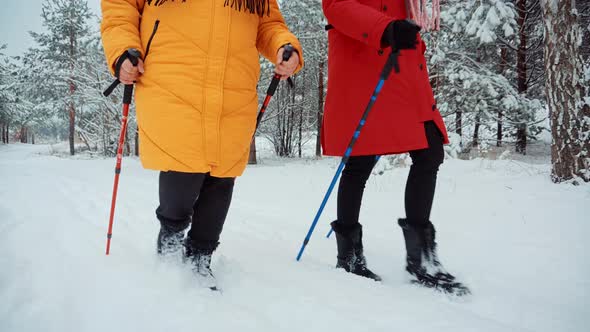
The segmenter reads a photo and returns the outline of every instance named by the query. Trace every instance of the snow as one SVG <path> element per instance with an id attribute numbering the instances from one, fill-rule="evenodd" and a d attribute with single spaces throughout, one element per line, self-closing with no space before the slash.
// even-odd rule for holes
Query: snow
<path id="1" fill-rule="evenodd" d="M 510 36 L 514 35 L 515 32 L 511 25 L 507 22 L 502 26 L 502 28 L 504 32 L 504 36 L 506 37 L 510 37 Z"/>
<path id="2" fill-rule="evenodd" d="M 557 13 L 558 10 L 559 0 L 542 0 L 542 5 L 543 7 L 548 9 L 553 13 Z"/>
<path id="3" fill-rule="evenodd" d="M 212 265 L 224 290 L 221 295 L 196 286 L 188 269 L 177 262 L 161 262 L 155 256 L 157 172 L 143 170 L 136 159 L 124 158 L 111 256 L 104 255 L 114 164 L 114 159 L 67 159 L 49 155 L 49 146 L 12 144 L 0 146 L 0 267 L 0 331 L 9 331 L 367 331 L 584 331 L 590 324 L 590 282 L 589 243 L 590 185 L 551 184 L 548 161 L 537 163 L 509 160 L 447 160 L 441 169 L 432 220 L 438 228 L 440 258 L 450 272 L 454 273 L 471 287 L 473 296 L 457 299 L 407 284 L 403 271 L 404 253 L 402 235 L 394 220 L 403 214 L 403 190 L 408 168 L 395 168 L 369 180 L 361 216 L 364 227 L 366 255 L 371 268 L 385 279 L 379 284 L 335 270 L 335 240 L 323 238 L 335 216 L 335 198 L 331 199 L 300 263 L 294 259 L 339 160 L 333 158 L 290 160 L 261 157 L 263 164 L 247 168 L 245 175 L 237 180 L 233 203 Z"/>
<path id="4" fill-rule="evenodd" d="M 469 8 L 477 6 L 469 17 L 464 13 L 462 9 L 457 9 L 452 6 L 448 9 L 443 11 L 441 15 L 444 22 L 450 22 L 452 26 L 452 32 L 456 34 L 462 30 L 461 26 L 465 25 L 465 31 L 468 36 L 474 36 L 482 44 L 487 44 L 496 42 L 499 29 L 502 29 L 505 37 L 513 36 L 517 24 L 515 19 L 516 13 L 513 5 L 503 0 L 490 0 L 492 1 L 474 2 L 456 2 L 455 6 L 460 6 Z M 456 9 L 463 15 L 454 15 Z"/>

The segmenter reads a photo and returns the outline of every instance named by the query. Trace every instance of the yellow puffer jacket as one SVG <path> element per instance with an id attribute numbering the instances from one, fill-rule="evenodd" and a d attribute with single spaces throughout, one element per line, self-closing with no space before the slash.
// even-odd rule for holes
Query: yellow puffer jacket
<path id="1" fill-rule="evenodd" d="M 216 177 L 233 177 L 241 175 L 246 167 L 251 139 L 254 131 L 258 104 L 256 88 L 260 73 L 259 53 L 275 64 L 277 51 L 285 44 L 291 43 L 303 59 L 301 47 L 295 36 L 289 32 L 275 0 L 270 0 L 270 15 L 261 16 L 224 6 L 224 0 L 195 0 L 167 2 L 161 6 L 149 6 L 145 0 L 102 0 L 102 39 L 108 63 L 114 65 L 118 57 L 128 48 L 137 48 L 144 56 L 145 71 L 136 84 L 135 97 L 140 137 L 140 155 L 143 166 L 149 169 L 210 174 Z"/>

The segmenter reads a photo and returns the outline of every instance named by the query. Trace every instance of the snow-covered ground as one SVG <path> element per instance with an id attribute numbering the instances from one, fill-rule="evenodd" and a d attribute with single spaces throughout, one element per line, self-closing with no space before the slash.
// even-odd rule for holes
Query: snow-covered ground
<path id="1" fill-rule="evenodd" d="M 249 168 L 237 182 L 233 203 L 212 265 L 224 290 L 222 295 L 197 287 L 187 269 L 179 263 L 158 261 L 153 253 L 158 226 L 154 213 L 157 203 L 157 172 L 143 170 L 136 159 L 124 159 L 111 255 L 104 254 L 115 159 L 67 159 L 48 155 L 49 147 L 14 144 L 0 148 L 0 331 L 142 331 L 412 331 L 551 331 L 590 331 L 590 241 L 590 186 L 555 185 L 548 180 L 549 165 L 507 160 L 447 160 L 441 170 L 432 220 L 437 227 L 442 263 L 472 288 L 473 296 L 457 299 L 407 284 L 403 271 L 404 257 L 403 238 L 394 218 L 403 216 L 403 190 L 408 168 L 396 168 L 369 180 L 361 216 L 364 227 L 366 253 L 371 268 L 385 279 L 380 284 L 335 270 L 335 240 L 323 237 L 335 215 L 335 200 L 333 196 L 300 263 L 294 259 L 339 160 L 332 159 L 314 160 L 263 159 L 263 164 Z"/>

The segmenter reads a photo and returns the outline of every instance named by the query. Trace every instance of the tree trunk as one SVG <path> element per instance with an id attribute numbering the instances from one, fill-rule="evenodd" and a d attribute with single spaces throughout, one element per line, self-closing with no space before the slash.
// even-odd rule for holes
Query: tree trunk
<path id="1" fill-rule="evenodd" d="M 74 101 L 70 99 L 69 106 L 69 136 L 70 154 L 73 155 L 75 154 L 75 144 L 74 146 L 75 140 L 75 110 Z M 73 78 L 70 78 L 69 90 L 70 94 L 70 98 L 73 98 L 73 95 L 75 91 L 75 86 L 73 82 Z"/>
<path id="2" fill-rule="evenodd" d="M 276 93 L 277 100 L 277 111 L 279 115 L 279 138 L 278 157 L 285 157 L 286 136 L 287 116 L 286 112 L 281 112 L 281 104 L 282 98 L 281 100 L 282 92 L 280 88 Z"/>
<path id="3" fill-rule="evenodd" d="M 9 144 L 10 142 L 10 121 L 7 121 L 6 126 L 6 133 L 5 131 L 6 139 L 6 143 Z"/>
<path id="4" fill-rule="evenodd" d="M 501 147 L 502 146 L 503 134 L 503 122 L 502 124 L 503 118 L 503 113 L 501 109 L 499 110 L 498 111 L 497 133 L 497 147 Z"/>
<path id="5" fill-rule="evenodd" d="M 33 131 L 31 134 L 31 142 L 34 146 L 35 142 L 35 136 Z"/>
<path id="6" fill-rule="evenodd" d="M 134 150 L 135 156 L 139 156 L 139 136 L 138 127 L 136 127 L 135 135 Z"/>
<path id="7" fill-rule="evenodd" d="M 302 109 L 299 113 L 298 133 L 299 138 L 298 141 L 298 157 L 301 158 L 302 156 L 302 144 L 303 138 L 302 134 L 303 130 L 303 111 Z"/>
<path id="8" fill-rule="evenodd" d="M 76 42 L 75 30 L 71 25 L 69 28 L 70 33 L 69 38 L 69 47 L 70 69 L 69 94 L 70 92 L 69 117 L 69 132 L 70 154 L 73 155 L 75 154 L 75 147 L 74 143 L 75 133 L 75 109 L 74 102 L 73 98 L 75 90 L 74 79 L 74 63 L 76 56 L 75 44 Z"/>
<path id="9" fill-rule="evenodd" d="M 27 143 L 27 128 L 25 126 L 21 126 L 20 132 L 19 137 L 20 135 L 20 142 L 23 143 Z"/>
<path id="10" fill-rule="evenodd" d="M 255 141 L 255 137 L 254 137 L 251 142 L 249 155 L 248 164 L 257 164 L 257 154 Z"/>
<path id="11" fill-rule="evenodd" d="M 295 100 L 295 92 L 293 88 L 291 91 L 291 105 L 286 109 L 287 113 L 288 111 L 287 124 L 288 122 L 287 129 L 286 150 L 287 152 L 286 156 L 292 156 L 293 152 L 293 144 L 295 128 L 295 114 L 294 110 Z"/>
<path id="12" fill-rule="evenodd" d="M 517 21 L 519 28 L 519 32 L 520 42 L 518 47 L 517 56 L 517 64 L 518 90 L 520 93 L 524 93 L 528 90 L 527 81 L 527 36 L 526 24 L 527 18 L 527 5 L 526 0 L 517 0 L 517 9 L 518 17 Z"/>
<path id="13" fill-rule="evenodd" d="M 318 88 L 318 101 L 317 124 L 316 150 L 315 153 L 316 157 L 321 157 L 321 131 L 323 118 L 324 102 L 324 62 L 323 60 L 319 62 L 318 71 L 319 71 Z"/>
<path id="14" fill-rule="evenodd" d="M 478 112 L 475 119 L 475 124 L 474 129 L 472 142 L 471 146 L 473 147 L 477 147 L 479 144 L 479 133 L 481 118 L 481 113 Z"/>
<path id="15" fill-rule="evenodd" d="M 503 134 L 503 110 L 499 108 L 498 112 L 497 129 L 497 147 L 501 147 L 502 146 Z M 500 62 L 500 73 L 503 75 L 507 66 L 507 48 L 506 46 L 502 46 L 500 50 L 501 61 Z"/>
<path id="16" fill-rule="evenodd" d="M 305 106 L 305 85 L 303 85 L 302 92 L 301 104 L 301 108 L 299 114 L 298 133 L 299 137 L 298 146 L 298 155 L 300 159 L 302 156 L 303 126 L 303 122 Z M 305 82 L 306 75 L 306 71 L 303 72 L 303 77 L 302 81 Z"/>
<path id="17" fill-rule="evenodd" d="M 583 85 L 583 64 L 580 49 L 581 30 L 574 6 L 575 0 L 563 0 L 559 1 L 542 0 L 545 34 L 545 46 L 546 94 L 551 118 L 552 142 L 552 180 L 557 183 L 578 177 L 586 182 L 590 182 L 590 106 L 588 100 L 588 87 Z"/>
<path id="18" fill-rule="evenodd" d="M 517 82 L 518 92 L 521 94 L 525 94 L 528 88 L 527 83 L 527 36 L 526 24 L 527 18 L 527 5 L 526 0 L 517 0 L 516 7 L 518 15 L 517 21 L 519 28 L 519 33 L 520 41 L 517 53 Z M 516 140 L 516 152 L 523 154 L 526 154 L 527 139 L 527 126 L 525 122 L 522 122 L 517 125 Z"/>
<path id="19" fill-rule="evenodd" d="M 519 123 L 517 125 L 516 140 L 516 144 L 515 151 L 523 155 L 526 155 L 527 139 L 527 127 L 526 123 Z"/>
<path id="20" fill-rule="evenodd" d="M 129 132 L 128 128 L 130 127 L 126 126 L 125 131 L 125 137 L 124 141 L 125 145 L 124 146 L 124 150 L 123 154 L 126 156 L 130 156 L 131 154 L 131 149 L 129 140 L 129 136 L 128 132 Z"/>
<path id="21" fill-rule="evenodd" d="M 74 107 L 73 102 L 70 102 L 69 109 L 69 138 L 70 154 L 73 155 L 75 154 L 74 142 L 75 136 L 75 111 Z"/>
<path id="22" fill-rule="evenodd" d="M 5 136 L 5 126 L 4 122 L 0 122 L 0 128 L 1 126 L 0 132 L 2 139 L 2 143 L 4 144 L 6 143 Z"/>
<path id="23" fill-rule="evenodd" d="M 455 132 L 460 136 L 462 136 L 462 111 L 458 111 L 456 112 L 455 123 Z"/>
<path id="24" fill-rule="evenodd" d="M 107 124 L 108 122 L 108 110 L 104 109 L 106 110 L 102 110 L 102 131 L 103 151 L 103 155 L 106 156 L 110 156 L 110 142 L 109 129 Z"/>

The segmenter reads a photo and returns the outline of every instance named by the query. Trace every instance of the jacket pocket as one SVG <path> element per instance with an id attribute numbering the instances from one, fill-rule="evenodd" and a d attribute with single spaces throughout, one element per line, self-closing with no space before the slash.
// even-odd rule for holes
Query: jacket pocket
<path id="1" fill-rule="evenodd" d="M 144 58 L 143 60 L 145 61 L 149 53 L 151 46 L 153 40 L 156 34 L 159 27 L 160 21 L 159 19 L 155 21 L 153 29 L 152 34 L 151 34 L 146 47 Z"/>

